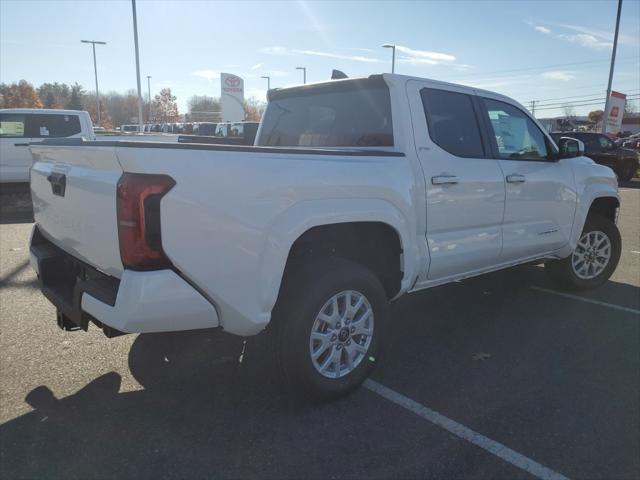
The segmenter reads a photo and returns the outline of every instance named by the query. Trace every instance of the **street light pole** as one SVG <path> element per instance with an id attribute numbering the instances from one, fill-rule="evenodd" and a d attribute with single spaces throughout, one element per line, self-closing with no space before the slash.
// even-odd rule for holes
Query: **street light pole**
<path id="1" fill-rule="evenodd" d="M 99 41 L 85 40 L 81 40 L 81 43 L 85 43 L 92 44 L 94 69 L 96 89 L 97 109 L 97 118 L 98 126 L 101 126 L 101 119 L 99 91 L 98 84 L 97 68 L 95 44 L 106 45 L 106 42 Z"/>
<path id="2" fill-rule="evenodd" d="M 296 67 L 297 70 L 302 70 L 303 72 L 303 84 L 306 84 L 306 67 Z"/>
<path id="3" fill-rule="evenodd" d="M 271 88 L 270 87 L 270 76 L 262 76 L 260 77 L 267 80 L 267 86 L 268 92 Z"/>
<path id="4" fill-rule="evenodd" d="M 153 77 L 149 75 L 147 75 L 148 85 L 148 122 L 151 123 L 151 105 L 150 86 L 150 79 Z"/>
<path id="5" fill-rule="evenodd" d="M 610 68 L 607 91 L 602 127 L 602 133 L 606 133 L 606 123 L 607 119 L 611 93 L 612 87 L 612 82 L 614 70 L 615 61 L 618 39 L 619 28 L 622 4 L 622 0 L 618 0 L 617 14 L 613 45 Z"/>
<path id="6" fill-rule="evenodd" d="M 141 87 L 140 72 L 139 57 L 138 40 L 137 25 L 136 4 L 136 0 L 132 0 L 133 21 L 134 35 L 135 52 L 136 64 L 137 86 L 138 102 L 138 115 L 139 133 L 143 133 L 143 115 L 142 100 Z"/>
<path id="7" fill-rule="evenodd" d="M 396 45 L 394 44 L 385 44 L 381 47 L 386 48 L 391 48 L 392 50 L 392 69 L 391 73 L 395 73 L 395 59 Z"/>

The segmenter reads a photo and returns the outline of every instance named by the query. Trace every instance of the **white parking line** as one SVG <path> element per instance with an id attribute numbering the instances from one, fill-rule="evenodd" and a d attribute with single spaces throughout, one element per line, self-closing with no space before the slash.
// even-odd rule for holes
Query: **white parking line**
<path id="1" fill-rule="evenodd" d="M 407 397 L 389 388 L 368 378 L 364 383 L 364 387 L 390 401 L 408 410 L 426 420 L 442 428 L 450 433 L 475 445 L 511 464 L 531 474 L 540 479 L 551 480 L 567 479 L 568 478 L 503 445 L 482 435 Z"/>
<path id="2" fill-rule="evenodd" d="M 534 286 L 530 286 L 531 289 L 555 295 L 575 300 L 598 305 L 630 313 L 640 314 L 640 310 L 613 304 L 587 298 L 576 295 L 560 292 L 540 287 Z"/>
<path id="3" fill-rule="evenodd" d="M 636 254 L 640 254 L 640 251 L 636 251 L 632 250 L 631 253 Z"/>

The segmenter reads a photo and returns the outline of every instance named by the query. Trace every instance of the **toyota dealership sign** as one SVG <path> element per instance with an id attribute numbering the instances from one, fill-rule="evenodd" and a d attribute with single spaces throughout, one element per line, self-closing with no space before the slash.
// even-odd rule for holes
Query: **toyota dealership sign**
<path id="1" fill-rule="evenodd" d="M 605 113 L 605 133 L 613 134 L 617 134 L 621 129 L 624 113 L 626 101 L 626 95 L 612 90 L 607 106 L 607 110 Z"/>
<path id="2" fill-rule="evenodd" d="M 232 74 L 226 73 L 221 73 L 221 98 L 222 120 L 230 122 L 243 121 L 245 117 L 244 104 L 244 82 L 242 78 Z"/>

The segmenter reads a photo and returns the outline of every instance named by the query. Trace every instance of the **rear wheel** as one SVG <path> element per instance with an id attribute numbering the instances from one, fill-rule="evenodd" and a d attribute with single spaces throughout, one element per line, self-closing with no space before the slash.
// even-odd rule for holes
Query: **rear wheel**
<path id="1" fill-rule="evenodd" d="M 368 376 L 378 353 L 379 340 L 386 321 L 388 304 L 384 289 L 377 277 L 360 264 L 338 258 L 326 258 L 320 261 L 307 262 L 294 267 L 286 279 L 274 313 L 270 334 L 279 369 L 288 385 L 302 393 L 313 397 L 328 399 L 343 395 L 354 389 Z"/>
<path id="2" fill-rule="evenodd" d="M 596 288 L 606 282 L 613 273 L 619 261 L 621 250 L 621 239 L 620 234 L 614 222 L 600 215 L 592 214 L 587 219 L 581 236 L 576 247 L 570 256 L 562 260 L 555 260 L 545 263 L 546 270 L 558 286 L 568 289 L 576 290 Z"/>
<path id="3" fill-rule="evenodd" d="M 636 166 L 634 162 L 628 162 L 622 166 L 618 172 L 618 176 L 619 180 L 624 181 L 630 181 L 634 177 L 636 170 Z"/>

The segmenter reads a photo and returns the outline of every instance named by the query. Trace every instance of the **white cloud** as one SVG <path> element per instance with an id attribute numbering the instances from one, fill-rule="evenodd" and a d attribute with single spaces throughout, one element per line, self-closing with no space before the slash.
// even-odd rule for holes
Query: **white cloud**
<path id="1" fill-rule="evenodd" d="M 297 55 L 315 56 L 345 60 L 369 63 L 377 63 L 381 61 L 376 58 L 359 55 L 345 55 L 336 53 L 317 50 L 314 49 L 304 50 L 289 49 L 285 47 L 277 46 L 272 46 L 270 47 L 263 47 L 258 50 L 260 53 L 272 55 L 282 55 L 286 56 Z"/>
<path id="2" fill-rule="evenodd" d="M 568 81 L 572 80 L 576 78 L 571 72 L 565 71 L 548 71 L 542 73 L 541 76 L 546 79 L 564 81 Z"/>
<path id="3" fill-rule="evenodd" d="M 581 46 L 597 50 L 608 49 L 612 49 L 612 43 L 610 42 L 589 34 L 575 34 L 571 35 L 558 35 L 558 38 L 574 43 L 581 45 Z"/>
<path id="4" fill-rule="evenodd" d="M 362 56 L 353 56 L 315 50 L 293 50 L 294 53 L 302 55 L 318 56 L 322 57 L 353 61 L 369 63 L 377 63 L 381 61 L 377 58 Z"/>
<path id="5" fill-rule="evenodd" d="M 264 54 L 275 55 L 290 55 L 290 53 L 288 49 L 284 47 L 280 46 L 271 46 L 269 47 L 263 47 L 258 49 L 259 52 Z"/>
<path id="6" fill-rule="evenodd" d="M 220 75 L 220 72 L 218 71 L 207 69 L 203 69 L 205 70 L 200 70 L 192 72 L 192 75 L 211 81 L 218 79 Z"/>
<path id="7" fill-rule="evenodd" d="M 258 69 L 263 66 L 263 63 L 258 63 L 250 67 L 251 70 L 254 70 Z"/>
<path id="8" fill-rule="evenodd" d="M 407 63 L 424 64 L 429 64 L 434 65 L 443 62 L 454 62 L 457 58 L 450 54 L 421 50 L 417 50 L 406 47 L 407 46 L 396 45 L 396 51 L 406 55 Z"/>
<path id="9" fill-rule="evenodd" d="M 548 28 L 543 26 L 534 26 L 533 28 L 537 31 L 542 33 L 545 34 L 550 34 L 551 32 L 552 31 Z"/>
<path id="10" fill-rule="evenodd" d="M 566 32 L 554 34 L 551 29 L 545 26 L 537 25 L 527 22 L 534 30 L 546 35 L 553 35 L 555 38 L 577 44 L 583 47 L 597 50 L 612 49 L 612 34 L 608 32 L 575 25 L 565 24 L 553 24 L 551 25 Z M 628 37 L 621 35 L 619 39 L 621 43 L 630 43 Z"/>
<path id="11" fill-rule="evenodd" d="M 583 26 L 568 24 L 559 24 L 556 26 L 566 29 L 589 35 L 595 37 L 599 40 L 609 42 L 611 45 L 613 41 L 613 31 L 602 30 L 584 27 Z M 636 45 L 638 41 L 636 36 L 623 33 L 619 33 L 618 41 L 620 43 Z"/>

